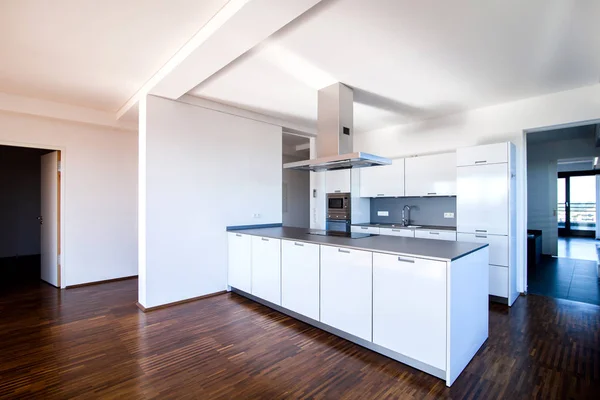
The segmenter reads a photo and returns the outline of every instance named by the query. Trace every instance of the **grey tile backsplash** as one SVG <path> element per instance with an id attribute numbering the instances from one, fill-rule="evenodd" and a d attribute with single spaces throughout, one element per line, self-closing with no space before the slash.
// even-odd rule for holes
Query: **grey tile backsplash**
<path id="1" fill-rule="evenodd" d="M 370 207 L 371 223 L 401 223 L 402 219 L 402 210 L 405 205 L 411 206 L 410 217 L 410 223 L 416 225 L 422 225 L 441 226 L 456 227 L 456 196 L 451 197 L 415 197 L 393 198 L 377 198 L 371 199 Z M 376 215 L 378 211 L 389 211 L 389 216 L 385 217 Z M 454 213 L 454 218 L 444 218 L 444 214 L 449 212 Z"/>

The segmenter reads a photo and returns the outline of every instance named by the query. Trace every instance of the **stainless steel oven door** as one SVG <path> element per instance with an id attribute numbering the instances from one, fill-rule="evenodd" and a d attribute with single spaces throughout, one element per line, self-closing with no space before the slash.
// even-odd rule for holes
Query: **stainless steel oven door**
<path id="1" fill-rule="evenodd" d="M 351 227 L 350 220 L 329 220 L 329 218 L 326 222 L 326 230 L 329 231 L 345 232 L 349 232 L 351 231 Z"/>

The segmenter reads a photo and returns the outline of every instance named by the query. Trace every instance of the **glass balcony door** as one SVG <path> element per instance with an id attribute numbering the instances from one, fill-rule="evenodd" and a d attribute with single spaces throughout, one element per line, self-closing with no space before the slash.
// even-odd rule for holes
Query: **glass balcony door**
<path id="1" fill-rule="evenodd" d="M 558 227 L 560 236 L 594 236 L 597 222 L 596 207 L 596 179 L 595 175 L 577 175 L 566 173 L 561 173 L 558 179 L 557 196 L 558 203 L 557 206 Z"/>

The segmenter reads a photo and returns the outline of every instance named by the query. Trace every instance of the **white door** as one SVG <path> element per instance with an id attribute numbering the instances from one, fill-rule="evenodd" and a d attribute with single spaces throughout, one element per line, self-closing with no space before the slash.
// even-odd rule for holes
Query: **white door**
<path id="1" fill-rule="evenodd" d="M 59 152 L 55 151 L 41 156 L 41 211 L 40 215 L 41 239 L 41 279 L 54 286 L 60 287 L 60 266 L 58 261 L 59 249 L 59 223 L 58 219 L 59 201 L 59 175 L 58 170 Z"/>
<path id="2" fill-rule="evenodd" d="M 321 246 L 321 322 L 371 342 L 372 312 L 372 253 L 370 252 L 327 246 Z"/>
<path id="3" fill-rule="evenodd" d="M 281 304 L 281 287 L 280 282 L 281 271 L 280 266 L 281 256 L 281 240 L 277 239 L 252 236 L 252 289 L 251 294 L 270 302 L 279 305 Z"/>
<path id="4" fill-rule="evenodd" d="M 228 235 L 228 285 L 232 287 L 251 294 L 252 253 L 251 250 L 251 236 L 238 233 L 234 233 L 230 232 Z"/>
<path id="5" fill-rule="evenodd" d="M 281 305 L 286 308 L 315 320 L 319 321 L 319 304 L 320 298 L 319 293 L 320 287 L 319 283 L 320 279 L 319 245 L 315 244 L 282 240 L 282 288 L 281 293 L 282 301 Z"/>
<path id="6" fill-rule="evenodd" d="M 409 257 L 401 257 L 373 252 L 373 342 L 397 352 L 440 369 L 446 369 L 446 269 L 446 262 L 435 261 Z"/>
<path id="7" fill-rule="evenodd" d="M 508 235 L 509 207 L 509 177 L 508 164 L 491 164 L 457 168 L 457 231 L 463 233 Z"/>

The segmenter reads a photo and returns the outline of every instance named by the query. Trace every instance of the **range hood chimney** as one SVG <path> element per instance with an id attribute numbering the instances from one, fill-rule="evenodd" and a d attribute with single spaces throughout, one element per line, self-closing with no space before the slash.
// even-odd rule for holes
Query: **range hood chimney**
<path id="1" fill-rule="evenodd" d="M 362 152 L 353 152 L 353 90 L 339 82 L 318 91 L 318 113 L 316 145 L 317 158 L 303 161 L 287 163 L 282 166 L 286 169 L 313 171 L 324 171 L 366 167 L 391 164 L 391 160 L 389 159 Z"/>

